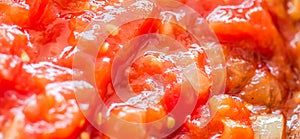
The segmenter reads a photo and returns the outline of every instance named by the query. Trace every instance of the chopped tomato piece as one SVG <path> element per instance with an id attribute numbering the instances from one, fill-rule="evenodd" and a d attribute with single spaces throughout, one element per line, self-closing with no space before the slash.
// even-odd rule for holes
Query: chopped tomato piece
<path id="1" fill-rule="evenodd" d="M 128 106 L 124 106 L 122 107 L 116 108 L 112 111 L 111 116 L 107 122 L 108 123 L 104 125 L 104 128 L 108 135 L 110 135 L 116 137 L 120 137 L 120 138 L 125 136 L 131 138 L 144 138 L 146 134 L 146 128 L 144 124 L 145 120 L 146 111 L 142 109 L 132 107 Z M 133 124 L 135 123 L 139 124 L 137 125 Z M 127 129 L 125 130 L 122 129 Z"/>
<path id="2" fill-rule="evenodd" d="M 227 95 L 221 95 L 212 97 L 209 101 L 210 107 L 209 111 L 206 105 L 201 107 L 192 115 L 190 119 L 187 120 L 186 125 L 189 129 L 191 133 L 197 136 L 202 137 L 209 138 L 213 136 L 217 136 L 221 138 L 227 138 L 234 139 L 238 137 L 243 134 L 247 135 L 246 138 L 252 139 L 254 135 L 251 125 L 250 115 L 250 111 L 246 108 L 244 103 Z M 207 119 L 211 113 L 211 121 L 206 125 L 202 123 L 209 119 Z"/>
<path id="3" fill-rule="evenodd" d="M 244 2 L 238 5 L 229 5 L 219 6 L 210 13 L 207 17 L 209 24 L 215 32 L 221 42 L 233 47 L 238 47 L 242 48 L 246 50 L 254 51 L 258 51 L 262 54 L 266 56 L 272 56 L 277 48 L 283 47 L 283 44 L 279 34 L 272 21 L 272 18 L 259 1 L 251 0 L 245 0 Z M 233 43 L 237 41 L 239 43 Z"/>
<path id="4" fill-rule="evenodd" d="M 254 137 L 254 133 L 251 126 L 248 126 L 240 123 L 240 122 L 228 119 L 227 119 L 223 121 L 224 126 L 224 130 L 221 137 L 223 139 L 238 139 L 242 137 L 245 139 L 253 139 Z"/>
<path id="5" fill-rule="evenodd" d="M 30 38 L 30 34 L 25 30 L 20 27 L 21 26 L 13 25 L 1 24 L 0 27 L 0 51 L 1 53 L 17 55 L 17 56 L 21 57 L 24 62 L 28 62 L 31 59 L 35 58 L 38 55 L 36 54 L 38 50 L 32 44 Z M 24 59 L 25 57 L 26 55 L 26 59 Z"/>
<path id="6" fill-rule="evenodd" d="M 166 19 L 143 18 L 118 26 L 113 22 L 94 27 L 100 29 L 93 33 L 104 31 L 109 35 L 102 38 L 105 42 L 99 46 L 98 55 L 93 59 L 88 59 L 95 64 L 85 63 L 85 58 L 80 59 L 85 69 L 95 69 L 89 73 L 71 69 L 74 63 L 73 59 L 75 54 L 87 50 L 81 47 L 81 39 L 89 35 L 86 28 L 103 18 L 112 19 L 123 12 L 124 0 L 5 0 L 0 2 L 0 138 L 67 139 L 79 138 L 83 139 L 96 138 L 109 138 L 110 135 L 116 138 L 159 138 L 159 134 L 163 134 L 176 128 L 168 138 L 219 138 L 223 139 L 254 138 L 257 134 L 254 127 L 265 123 L 267 127 L 272 124 L 266 122 L 269 118 L 253 115 L 264 113 L 282 113 L 277 110 L 293 110 L 290 106 L 279 106 L 285 102 L 291 102 L 294 106 L 299 93 L 299 69 L 285 53 L 291 51 L 292 57 L 297 60 L 298 41 L 297 35 L 292 42 L 286 41 L 290 47 L 288 51 L 280 35 L 286 36 L 287 41 L 294 35 L 292 26 L 299 26 L 297 12 L 299 0 L 272 2 L 266 0 L 176 0 L 191 7 L 206 20 L 215 33 L 222 45 L 226 54 L 228 76 L 227 85 L 215 83 L 213 77 L 220 75 L 223 80 L 225 75 L 213 72 L 223 70 L 225 65 L 215 65 L 219 58 L 217 53 L 214 58 L 208 58 L 205 52 L 210 55 L 209 51 L 200 45 L 192 34 L 186 28 L 190 27 L 189 21 L 186 26 L 182 27 L 169 20 L 169 16 L 176 16 L 176 20 L 182 20 L 176 15 L 176 9 L 183 5 L 166 0 L 158 0 L 156 5 L 163 5 L 169 8 L 167 14 L 159 13 Z M 109 108 L 104 115 L 95 112 L 100 107 L 96 106 L 77 104 L 75 96 L 77 90 L 87 87 L 95 89 L 103 101 Z M 280 133 L 273 136 L 284 136 L 283 132 L 286 121 L 283 117 L 292 119 L 292 127 L 287 126 L 291 136 L 297 136 L 297 121 L 293 117 L 299 115 L 295 109 L 291 117 L 288 111 L 279 117 Z M 74 81 L 71 76 L 79 74 L 93 79 L 95 87 L 84 81 Z M 213 95 L 224 92 L 214 90 L 215 86 L 226 86 L 226 91 L 236 95 Z M 166 37 L 183 49 L 170 50 L 173 44 L 166 46 L 163 42 Z M 143 2 L 151 2 L 137 0 L 136 9 L 147 8 L 150 12 L 152 4 L 145 6 Z M 94 127 L 86 120 L 93 120 L 106 131 L 104 135 Z M 140 37 L 150 35 L 156 34 L 153 40 L 148 41 L 150 50 Z M 83 107 L 90 108 L 85 120 L 79 109 Z M 286 25 L 282 23 L 288 23 L 287 27 L 281 27 L 282 34 L 277 31 L 276 27 Z M 135 40 L 140 40 L 133 48 L 127 48 Z M 249 108 L 254 107 L 243 102 L 259 105 L 257 110 Z M 115 85 L 115 78 L 127 84 Z M 90 100 L 90 95 L 83 94 L 84 100 Z M 190 14 L 183 10 L 179 16 L 185 16 Z M 121 95 L 127 96 L 125 91 L 130 91 L 129 97 L 125 99 Z M 294 20 L 281 16 L 290 14 Z M 88 119 L 92 114 L 96 114 L 96 119 Z M 273 12 L 278 17 L 273 18 L 269 12 Z M 191 109 L 187 115 L 183 112 L 187 109 Z M 183 126 L 178 119 L 182 115 Z M 138 51 L 142 49 L 146 47 L 148 51 Z M 157 33 L 164 37 L 159 38 Z M 122 71 L 123 65 L 127 67 Z M 201 31 L 200 27 L 195 29 Z"/>
<path id="7" fill-rule="evenodd" d="M 65 81 L 67 80 L 71 80 L 72 78 L 73 71 L 71 69 L 55 65 L 49 62 L 38 62 L 40 63 L 31 64 L 27 64 L 23 65 L 21 74 L 14 80 L 18 83 L 15 85 L 16 89 L 26 91 L 24 92 L 29 92 L 34 90 L 39 92 L 40 91 L 44 90 L 44 88 L 47 84 L 55 82 Z M 23 81 L 26 80 L 26 82 Z"/>
<path id="8" fill-rule="evenodd" d="M 2 2 L 0 4 L 0 12 L 4 14 L 2 16 L 1 14 L 2 19 L 1 21 L 8 24 L 14 24 L 21 25 L 28 24 L 29 18 L 29 5 L 25 3 L 20 3 L 12 1 L 8 3 Z M 23 16 L 18 16 L 21 15 Z"/>
<path id="9" fill-rule="evenodd" d="M 1 119 L 0 122 L 0 129 L 4 138 L 71 138 L 77 136 L 77 132 L 83 127 L 85 120 L 76 102 L 75 95 L 76 89 L 85 87 L 85 83 L 81 81 L 71 81 L 72 74 L 72 70 L 55 65 L 46 62 L 42 62 L 34 64 L 28 64 L 22 63 L 20 58 L 10 55 L 1 54 L 1 58 L 0 67 L 4 68 L 0 74 L 1 82 L 3 81 L 8 86 L 1 86 L 0 101 L 3 105 L 0 110 Z"/>
<path id="10" fill-rule="evenodd" d="M 2 22 L 9 24 L 15 24 L 24 27 L 35 27 L 35 25 L 38 25 L 40 20 L 40 17 L 43 16 L 44 11 L 46 8 L 49 1 L 50 0 L 28 0 L 24 1 L 17 1 L 1 2 L 0 5 L 0 12 L 5 14 L 1 15 L 4 16 Z"/>

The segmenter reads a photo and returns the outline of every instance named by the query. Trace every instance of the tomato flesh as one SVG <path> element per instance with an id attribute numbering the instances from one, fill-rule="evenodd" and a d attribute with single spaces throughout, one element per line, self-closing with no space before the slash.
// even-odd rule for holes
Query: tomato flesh
<path id="1" fill-rule="evenodd" d="M 0 113 L 3 118 L 1 121 L 1 127 L 4 138 L 23 138 L 29 137 L 32 138 L 66 138 L 76 135 L 76 131 L 84 124 L 85 120 L 79 109 L 75 99 L 74 89 L 73 85 L 76 84 L 76 81 L 66 81 L 71 79 L 72 70 L 61 67 L 45 62 L 34 64 L 28 64 L 22 63 L 21 59 L 15 56 L 3 54 L 1 54 L 2 58 L 1 67 L 5 68 L 1 73 L 2 81 L 10 84 L 10 86 L 2 87 L 7 89 L 1 91 L 1 97 L 0 102 L 5 105 L 1 109 Z"/>
<path id="2" fill-rule="evenodd" d="M 203 127 L 199 127 L 199 123 L 201 123 L 201 117 L 205 117 L 208 114 L 206 106 L 201 107 L 193 114 L 189 120 L 187 120 L 186 125 L 192 134 L 196 136 L 201 137 L 210 138 L 217 135 L 221 138 L 239 138 L 241 135 L 246 134 L 248 139 L 253 138 L 253 132 L 251 128 L 250 112 L 245 106 L 242 102 L 231 97 L 226 95 L 221 95 L 214 97 L 210 100 L 211 110 L 215 114 L 212 119 L 207 125 Z"/>
<path id="3" fill-rule="evenodd" d="M 168 113 L 172 113 L 181 97 L 185 98 L 180 108 L 190 107 L 189 102 L 196 101 L 192 114 L 188 116 L 184 124 L 167 138 L 177 137 L 182 138 L 214 138 L 233 139 L 242 137 L 247 138 L 254 138 L 251 116 L 256 115 L 249 111 L 247 104 L 236 97 L 225 95 L 220 95 L 210 98 L 213 83 L 208 59 L 203 48 L 194 50 L 195 40 L 186 29 L 171 23 L 164 23 L 157 19 L 148 18 L 127 23 L 119 27 L 107 25 L 111 28 L 116 28 L 117 32 L 111 32 L 100 47 L 95 62 L 95 78 L 97 91 L 108 107 L 113 108 L 107 111 L 109 119 L 103 127 L 111 135 L 121 138 L 147 138 L 150 131 L 162 133 L 173 128 L 178 121 Z M 36 138 L 40 139 L 59 138 L 107 138 L 91 126 L 82 114 L 76 101 L 75 94 L 77 89 L 84 86 L 81 81 L 72 81 L 72 75 L 76 73 L 72 69 L 74 55 L 80 51 L 78 46 L 87 26 L 104 11 L 112 7 L 117 7 L 124 1 L 120 0 L 100 1 L 74 0 L 25 0 L 21 1 L 14 1 L 0 2 L 0 105 L 0 138 Z M 286 80 L 279 80 L 276 75 L 283 70 L 282 67 L 272 67 L 272 63 L 283 64 L 286 57 L 274 57 L 274 55 L 284 56 L 281 52 L 285 46 L 269 12 L 260 0 L 177 0 L 192 8 L 205 18 L 217 36 L 223 47 L 228 63 L 231 76 L 227 77 L 226 90 L 231 93 L 245 91 L 240 97 L 248 102 L 263 105 L 273 105 L 273 102 L 265 103 L 261 96 L 270 97 L 276 95 L 274 103 L 280 103 L 284 97 L 281 92 Z M 185 52 L 172 54 L 163 54 L 158 52 L 146 53 L 140 56 L 127 69 L 129 87 L 133 95 L 126 103 L 122 102 L 113 83 L 112 78 L 114 63 L 120 51 L 132 56 L 135 50 L 127 50 L 123 47 L 137 36 L 145 35 L 151 33 L 156 33 L 170 37 L 184 47 Z M 245 87 L 245 84 L 256 84 L 256 77 L 259 83 L 257 87 L 264 87 L 268 92 L 257 93 L 256 87 Z M 196 66 L 192 68 L 193 74 L 185 74 L 182 68 L 186 68 L 186 63 L 192 63 Z M 143 124 L 154 122 L 167 117 L 168 118 L 151 129 Z M 253 55 L 240 56 L 244 53 L 237 53 L 237 57 L 229 57 L 233 50 L 241 50 Z M 203 119 L 207 120 L 208 110 L 214 114 L 207 124 L 203 126 Z M 134 126 L 122 123 L 120 119 L 126 122 L 140 123 L 140 126 Z M 182 92 L 185 85 L 186 81 L 191 82 L 191 87 Z M 254 64 L 240 57 L 254 57 Z M 266 75 L 257 77 L 260 72 L 267 73 Z M 292 75 L 293 81 L 298 77 L 298 75 Z M 269 80 L 273 86 L 269 89 Z M 290 73 L 287 68 L 283 73 Z M 285 75 L 280 78 L 291 78 Z M 247 72 L 240 72 L 236 70 L 244 70 Z M 260 97 L 253 97 L 256 93 Z M 114 104 L 122 104 L 115 107 Z M 186 60 L 188 56 L 193 57 Z M 183 54 L 191 54 L 187 56 Z M 254 90 L 256 91 L 249 95 Z"/>
<path id="4" fill-rule="evenodd" d="M 267 11 L 264 8 L 260 2 L 252 0 L 245 0 L 244 2 L 238 5 L 231 5 L 219 6 L 206 17 L 210 25 L 218 37 L 221 43 L 227 44 L 232 47 L 239 47 L 248 50 L 252 51 L 256 50 L 260 52 L 263 56 L 272 56 L 274 52 L 278 47 L 282 47 L 281 39 L 274 25 L 271 17 Z M 239 43 L 231 43 L 233 42 L 241 42 Z"/>

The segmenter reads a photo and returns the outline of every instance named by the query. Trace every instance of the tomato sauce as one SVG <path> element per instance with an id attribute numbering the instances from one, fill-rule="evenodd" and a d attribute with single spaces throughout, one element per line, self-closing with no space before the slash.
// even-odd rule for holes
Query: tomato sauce
<path id="1" fill-rule="evenodd" d="M 92 51 L 86 49 L 93 44 L 84 43 L 84 39 L 93 39 L 93 35 L 88 34 L 88 30 L 92 23 L 98 20 L 112 20 L 124 10 L 122 4 L 128 2 L 121 0 L 109 0 L 105 1 L 89 0 L 26 0 L 16 1 L 8 0 L 0 3 L 0 139 L 75 139 L 120 138 L 156 138 L 179 139 L 213 138 L 229 139 L 288 138 L 295 139 L 300 138 L 300 84 L 300 0 L 178 0 L 179 3 L 162 0 L 156 5 L 167 5 L 175 9 L 183 5 L 190 7 L 196 13 L 203 18 L 218 40 L 218 46 L 223 49 L 221 53 L 217 50 L 208 51 L 206 47 L 197 45 L 197 38 L 188 30 L 189 26 L 182 26 L 169 21 L 152 18 L 146 18 L 128 22 L 119 26 L 107 24 L 99 32 L 106 32 L 107 36 L 97 50 L 95 58 L 86 57 L 77 61 L 76 55 L 82 51 Z M 83 106 L 78 97 L 92 102 L 99 98 L 107 108 L 104 113 L 98 113 L 98 106 L 94 106 L 87 112 L 83 110 Z M 97 98 L 78 95 L 80 91 L 89 91 L 95 89 Z M 76 62 L 87 68 L 93 68 L 93 72 L 88 74 L 76 68 Z M 227 72 L 215 74 L 214 62 L 220 62 L 220 69 Z M 78 80 L 78 76 L 83 77 L 92 76 L 94 85 L 84 80 Z M 210 56 L 210 51 L 222 55 L 218 57 Z M 151 41 L 147 41 L 142 37 L 150 34 Z M 84 61 L 94 61 L 94 65 L 90 65 Z M 189 12 L 183 11 L 177 18 Z M 192 28 L 199 32 L 203 31 L 198 28 Z M 117 83 L 128 84 L 120 87 Z M 213 92 L 217 85 L 220 90 Z M 158 37 L 152 34 L 159 34 L 163 37 Z M 144 10 L 150 8 L 141 6 Z M 130 94 L 124 95 L 127 90 Z M 146 124 L 157 123 L 150 126 Z M 88 119 L 92 115 L 93 119 Z"/>

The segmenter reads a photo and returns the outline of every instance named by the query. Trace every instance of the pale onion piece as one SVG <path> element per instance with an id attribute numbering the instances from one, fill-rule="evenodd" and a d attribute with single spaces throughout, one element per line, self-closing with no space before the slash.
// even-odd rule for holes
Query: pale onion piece
<path id="1" fill-rule="evenodd" d="M 284 117 L 282 114 L 278 115 L 273 114 L 269 114 L 267 115 L 263 115 L 257 116 L 255 121 L 254 121 L 252 126 L 254 131 L 254 138 L 257 139 L 283 139 L 284 137 L 284 127 L 285 123 L 284 121 Z"/>
<path id="2" fill-rule="evenodd" d="M 186 79 L 186 81 L 188 81 L 196 92 L 197 94 L 195 95 L 200 95 L 206 92 L 211 85 L 209 79 L 203 71 L 199 70 L 196 64 L 195 59 L 195 58 L 192 53 L 189 52 L 185 53 L 179 53 L 179 57 L 173 57 L 173 59 L 177 66 L 183 67 L 182 72 Z"/>
<path id="3" fill-rule="evenodd" d="M 221 106 L 222 100 L 223 99 L 228 96 L 224 95 L 218 95 L 220 96 L 215 96 L 211 97 L 208 101 L 209 108 L 211 115 L 212 115 L 216 114 L 220 106 Z"/>
<path id="4" fill-rule="evenodd" d="M 212 69 L 211 68 L 211 73 L 213 81 L 211 92 L 210 96 L 221 94 L 223 94 L 225 91 L 226 73 L 226 68 L 224 67 L 225 63 L 225 58 L 221 45 L 220 45 L 216 43 L 205 43 L 205 52 L 208 58 L 208 61 Z"/>

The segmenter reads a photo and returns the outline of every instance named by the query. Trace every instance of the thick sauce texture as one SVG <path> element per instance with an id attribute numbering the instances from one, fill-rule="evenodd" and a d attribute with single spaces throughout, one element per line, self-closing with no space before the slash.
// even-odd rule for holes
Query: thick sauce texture
<path id="1" fill-rule="evenodd" d="M 118 27 L 107 24 L 106 29 L 110 34 L 99 51 L 95 61 L 95 74 L 96 88 L 100 97 L 110 109 L 107 113 L 125 121 L 139 123 L 148 123 L 167 117 L 162 123 L 153 129 L 145 127 L 127 127 L 110 119 L 104 127 L 109 132 L 111 136 L 131 139 L 136 138 L 157 138 L 152 132 L 162 133 L 175 127 L 177 119 L 167 114 L 173 110 L 181 96 L 186 98 L 181 107 L 189 107 L 189 101 L 197 101 L 192 113 L 187 115 L 182 125 L 172 133 L 164 137 L 168 139 L 217 139 L 258 139 L 262 138 L 271 139 L 300 139 L 300 0 L 177 0 L 192 8 L 204 18 L 218 39 L 225 57 L 226 78 L 224 84 L 225 91 L 217 95 L 212 95 L 211 90 L 213 83 L 209 61 L 204 49 L 195 48 L 193 44 L 194 38 L 183 28 L 177 25 L 150 18 L 131 22 Z M 73 76 L 82 72 L 72 68 L 74 55 L 79 51 L 78 43 L 88 25 L 104 14 L 107 9 L 119 8 L 123 0 L 5 0 L 0 2 L 0 139 L 95 139 L 110 138 L 90 124 L 81 111 L 77 102 L 75 94 L 76 90 L 90 87 L 86 82 L 78 80 L 73 80 Z M 112 80 L 113 62 L 119 52 L 123 50 L 122 55 L 131 56 L 131 49 L 127 52 L 122 49 L 124 45 L 137 36 L 150 33 L 156 33 L 168 36 L 184 46 L 186 51 L 169 54 L 156 51 L 145 52 L 142 56 L 138 57 L 126 71 L 130 88 L 134 95 L 139 96 L 132 100 L 135 102 L 124 105 L 111 106 L 122 101 L 117 95 Z M 183 79 L 182 68 L 178 67 L 178 63 L 174 64 L 174 58 L 181 65 L 191 63 L 195 65 L 198 78 L 190 74 L 185 75 L 193 85 L 198 87 L 197 91 L 187 97 L 183 94 L 181 88 L 186 85 Z M 202 124 L 210 116 L 208 123 Z M 162 0 L 161 4 L 168 0 Z"/>

